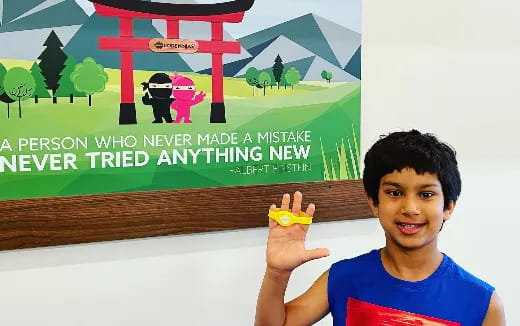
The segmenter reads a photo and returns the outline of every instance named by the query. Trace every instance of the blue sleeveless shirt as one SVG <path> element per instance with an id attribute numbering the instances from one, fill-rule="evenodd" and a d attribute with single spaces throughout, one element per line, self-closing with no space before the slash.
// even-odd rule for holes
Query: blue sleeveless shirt
<path id="1" fill-rule="evenodd" d="M 425 280 L 414 282 L 404 281 L 391 276 L 383 267 L 379 250 L 375 250 L 355 258 L 339 261 L 331 266 L 328 278 L 328 294 L 329 308 L 333 317 L 333 326 L 420 325 L 451 326 L 481 326 L 486 314 L 494 288 L 466 271 L 456 264 L 452 259 L 445 255 L 440 265 L 434 273 Z"/>

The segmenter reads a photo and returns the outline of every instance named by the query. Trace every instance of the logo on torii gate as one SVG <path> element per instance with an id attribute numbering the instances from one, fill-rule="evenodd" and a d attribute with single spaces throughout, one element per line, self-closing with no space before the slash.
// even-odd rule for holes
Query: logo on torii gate
<path id="1" fill-rule="evenodd" d="M 94 3 L 95 10 L 100 16 L 113 17 L 119 18 L 120 37 L 99 37 L 99 46 L 100 50 L 113 50 L 120 51 L 121 73 L 121 98 L 119 120 L 119 124 L 136 124 L 137 120 L 134 100 L 133 51 L 176 52 L 188 52 L 188 47 L 191 52 L 211 53 L 212 59 L 212 99 L 210 117 L 210 123 L 226 123 L 226 118 L 223 91 L 223 54 L 239 54 L 241 49 L 239 41 L 223 41 L 223 23 L 237 23 L 241 22 L 246 11 L 251 8 L 255 0 L 238 0 L 209 4 L 178 4 L 138 0 L 88 0 Z M 133 33 L 133 22 L 135 18 L 146 19 L 158 19 L 166 21 L 167 32 L 166 39 L 134 38 Z M 211 23 L 211 40 L 179 40 L 179 22 L 181 21 L 198 21 Z"/>
<path id="2" fill-rule="evenodd" d="M 166 53 L 170 52 L 175 53 L 196 53 L 199 48 L 199 44 L 196 40 L 176 39 L 153 38 L 149 42 L 149 47 L 151 51 L 161 53 Z"/>

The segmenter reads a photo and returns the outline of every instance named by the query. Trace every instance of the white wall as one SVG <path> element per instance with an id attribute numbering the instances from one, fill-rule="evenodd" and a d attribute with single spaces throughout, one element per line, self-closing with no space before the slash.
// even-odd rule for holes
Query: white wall
<path id="1" fill-rule="evenodd" d="M 520 4 L 514 1 L 452 0 L 422 1 L 403 0 L 385 1 L 366 0 L 364 4 L 363 29 L 364 54 L 362 144 L 365 151 L 378 135 L 397 129 L 417 128 L 435 133 L 457 148 L 463 180 L 463 193 L 453 218 L 446 226 L 440 241 L 442 250 L 475 274 L 495 285 L 505 304 L 509 325 L 520 325 L 520 283 L 514 275 L 520 265 L 517 236 L 520 224 L 517 194 L 520 183 L 518 137 L 517 127 L 520 123 L 520 21 Z M 6 252 L 0 252 L 0 325 L 136 325 L 252 325 L 257 292 L 264 269 L 265 228 L 252 230 L 169 237 Z M 355 255 L 383 244 L 382 234 L 376 220 L 314 224 L 309 235 L 309 246 L 328 246 L 332 257 L 305 265 L 295 273 L 288 290 L 288 296 L 295 296 L 335 260 Z M 330 325 L 329 318 L 319 324 Z"/>

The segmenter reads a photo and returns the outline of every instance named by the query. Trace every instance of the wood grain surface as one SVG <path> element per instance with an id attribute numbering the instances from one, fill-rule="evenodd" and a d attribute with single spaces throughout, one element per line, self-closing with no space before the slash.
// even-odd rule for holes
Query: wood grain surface
<path id="1" fill-rule="evenodd" d="M 15 249 L 145 237 L 259 227 L 267 226 L 267 212 L 270 204 L 274 203 L 279 204 L 283 193 L 292 193 L 299 189 L 304 195 L 304 206 L 311 202 L 317 205 L 314 222 L 320 222 L 367 218 L 372 217 L 365 198 L 361 179 L 351 181 L 334 181 L 227 187 L 126 193 L 0 201 L 0 250 Z"/>

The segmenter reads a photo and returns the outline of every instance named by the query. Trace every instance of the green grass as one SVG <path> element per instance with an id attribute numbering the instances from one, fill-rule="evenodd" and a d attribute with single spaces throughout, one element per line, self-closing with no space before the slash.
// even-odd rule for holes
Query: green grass
<path id="1" fill-rule="evenodd" d="M 258 95 L 252 96 L 251 88 L 243 79 L 225 78 L 226 113 L 227 124 L 209 124 L 211 95 L 207 96 L 204 102 L 192 108 L 192 124 L 151 124 L 153 117 L 151 107 L 143 105 L 141 101 L 142 90 L 137 86 L 135 98 L 138 125 L 118 125 L 119 107 L 119 71 L 108 69 L 109 79 L 106 90 L 93 96 L 93 107 L 88 107 L 86 98 L 75 98 L 73 104 L 68 103 L 68 98 L 59 98 L 56 106 L 51 99 L 41 99 L 38 105 L 32 99 L 22 102 L 23 119 L 18 119 L 18 103 L 11 104 L 11 118 L 7 119 L 5 103 L 0 103 L 0 142 L 7 138 L 14 148 L 19 138 L 42 137 L 89 137 L 89 149 L 77 150 L 79 170 L 5 173 L 0 173 L 0 199 L 6 199 L 148 190 L 211 187 L 226 185 L 242 185 L 352 178 L 359 177 L 359 154 L 360 96 L 359 83 L 340 83 L 333 85 L 325 85 L 319 82 L 298 85 L 295 89 L 266 89 L 268 96 Z M 88 159 L 83 157 L 85 152 L 100 151 L 92 141 L 94 136 L 133 136 L 140 140 L 146 135 L 190 134 L 194 139 L 198 133 L 238 133 L 241 138 L 248 132 L 255 136 L 257 132 L 276 131 L 293 131 L 311 130 L 310 155 L 305 161 L 291 160 L 273 163 L 266 158 L 268 145 L 263 144 L 264 159 L 258 162 L 220 163 L 200 163 L 174 166 L 149 164 L 143 167 L 99 169 L 90 169 Z M 304 172 L 286 173 L 252 174 L 231 173 L 230 170 L 256 164 L 267 164 L 274 165 L 284 163 L 307 163 L 313 168 Z M 197 88 L 210 93 L 211 76 L 186 74 L 195 81 Z M 141 143 L 134 148 L 112 148 L 106 151 L 115 152 L 123 150 L 147 150 L 152 160 L 156 160 L 161 150 L 170 148 L 144 148 Z M 149 78 L 153 72 L 135 71 L 135 85 Z M 6 150 L 0 151 L 0 156 L 19 154 L 16 147 L 13 152 Z M 43 151 L 22 153 L 40 155 L 57 151 Z M 194 145 L 175 147 L 179 149 L 202 147 Z M 240 142 L 237 147 L 254 146 Z M 5 65 L 5 60 L 0 60 Z"/>

